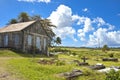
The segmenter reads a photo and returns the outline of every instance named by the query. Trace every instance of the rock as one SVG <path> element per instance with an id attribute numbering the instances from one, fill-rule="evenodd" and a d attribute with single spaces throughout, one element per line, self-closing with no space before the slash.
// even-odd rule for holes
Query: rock
<path id="1" fill-rule="evenodd" d="M 86 62 L 82 62 L 77 65 L 81 66 L 86 66 L 90 65 Z"/>
<path id="2" fill-rule="evenodd" d="M 116 58 L 104 58 L 101 60 L 106 61 L 113 61 L 117 62 L 119 60 Z"/>
<path id="3" fill-rule="evenodd" d="M 113 68 L 120 69 L 120 66 L 112 66 L 109 68 Z"/>
<path id="4" fill-rule="evenodd" d="M 78 60 L 73 60 L 73 62 L 80 63 L 80 61 Z"/>
<path id="5" fill-rule="evenodd" d="M 112 70 L 119 71 L 120 69 L 113 67 L 109 67 L 111 68 L 107 68 L 103 69 L 97 71 L 102 72 L 108 73 L 110 70 L 114 69 Z"/>
<path id="6" fill-rule="evenodd" d="M 99 63 L 98 63 L 95 65 L 90 66 L 91 69 L 96 70 L 104 69 L 105 67 L 103 64 Z"/>
<path id="7" fill-rule="evenodd" d="M 55 63 L 55 60 L 51 59 L 52 60 L 41 59 L 38 63 L 46 65 L 50 65 Z"/>
<path id="8" fill-rule="evenodd" d="M 64 77 L 69 80 L 73 78 L 77 77 L 83 74 L 81 70 L 74 69 L 76 70 L 72 70 L 71 72 L 60 73 L 59 75 L 62 77 Z"/>

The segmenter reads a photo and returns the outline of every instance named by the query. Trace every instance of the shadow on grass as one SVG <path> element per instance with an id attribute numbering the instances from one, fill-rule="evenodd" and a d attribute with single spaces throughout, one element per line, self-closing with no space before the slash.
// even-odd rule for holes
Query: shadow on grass
<path id="1" fill-rule="evenodd" d="M 46 54 L 42 53 L 26 53 L 19 50 L 14 49 L 10 49 L 10 50 L 23 57 L 31 58 L 35 57 L 33 58 L 42 58 L 40 57 L 44 58 L 48 58 L 48 56 Z"/>
<path id="2" fill-rule="evenodd" d="M 0 48 L 0 56 L 3 57 L 15 57 L 19 56 L 29 58 L 34 58 L 32 57 L 37 58 L 48 58 L 48 56 L 43 53 L 36 53 L 38 54 L 34 53 L 26 53 L 19 50 L 8 48 Z"/>

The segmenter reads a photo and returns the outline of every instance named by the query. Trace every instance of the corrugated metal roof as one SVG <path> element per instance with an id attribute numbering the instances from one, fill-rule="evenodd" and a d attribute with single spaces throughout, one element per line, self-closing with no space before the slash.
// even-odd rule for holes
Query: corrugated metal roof
<path id="1" fill-rule="evenodd" d="M 13 24 L 11 24 L 7 26 L 0 29 L 0 33 L 9 32 L 20 31 L 24 29 L 35 22 L 36 21 L 28 21 L 30 22 L 25 22 Z"/>

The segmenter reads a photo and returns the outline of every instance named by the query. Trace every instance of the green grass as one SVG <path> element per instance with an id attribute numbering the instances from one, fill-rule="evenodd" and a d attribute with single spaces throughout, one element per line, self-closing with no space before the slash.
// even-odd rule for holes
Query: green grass
<path id="1" fill-rule="evenodd" d="M 2 49 L 4 50 L 0 50 L 0 57 L 20 57 L 20 55 L 15 53 L 16 52 L 14 52 L 10 50 L 6 50 Z"/>
<path id="2" fill-rule="evenodd" d="M 93 49 L 87 49 L 65 48 L 66 49 L 72 51 L 69 53 L 59 54 L 58 57 L 58 59 L 66 59 L 63 61 L 67 63 L 65 65 L 58 66 L 54 64 L 50 65 L 44 65 L 37 62 L 41 59 L 40 58 L 46 59 L 50 59 L 52 57 L 48 57 L 37 55 L 37 56 L 33 58 L 31 54 L 17 53 L 13 51 L 9 50 L 0 50 L 0 60 L 5 60 L 3 61 L 7 64 L 3 66 L 4 67 L 9 71 L 7 72 L 9 72 L 20 79 L 21 80 L 66 80 L 63 78 L 58 76 L 59 73 L 70 71 L 74 69 L 79 69 L 83 71 L 84 75 L 81 76 L 75 79 L 76 80 L 104 80 L 105 78 L 105 74 L 101 73 L 99 73 L 88 68 L 89 67 L 84 67 L 76 66 L 76 64 L 74 63 L 70 63 L 70 64 L 67 62 L 70 62 L 74 60 L 78 60 L 82 62 L 81 57 L 85 56 L 90 59 L 87 60 L 87 62 L 91 65 L 93 65 L 97 63 L 102 63 L 106 66 L 109 67 L 114 65 L 115 66 L 119 66 L 120 64 L 120 62 L 103 62 L 101 59 L 104 57 L 109 57 L 109 54 L 112 53 L 114 54 L 114 57 L 119 58 L 120 58 L 120 52 L 118 49 L 117 51 L 115 50 L 108 51 L 107 53 L 102 52 L 101 50 Z M 74 51 L 75 55 L 79 55 L 77 56 L 70 56 Z M 2 67 L 2 65 L 0 66 Z M 6 59 L 3 59 L 4 58 Z"/>
<path id="3" fill-rule="evenodd" d="M 12 72 L 14 73 L 15 72 L 20 73 L 20 76 L 21 74 L 24 79 L 25 77 L 25 80 L 62 80 L 62 78 L 58 78 L 57 75 L 59 73 L 69 71 L 74 67 L 72 65 L 66 66 L 67 65 L 62 66 L 50 65 L 42 65 L 37 62 L 39 59 L 34 59 L 26 58 L 24 59 L 14 59 L 10 60 L 9 65 L 11 66 L 9 66 L 12 70 L 16 70 Z"/>

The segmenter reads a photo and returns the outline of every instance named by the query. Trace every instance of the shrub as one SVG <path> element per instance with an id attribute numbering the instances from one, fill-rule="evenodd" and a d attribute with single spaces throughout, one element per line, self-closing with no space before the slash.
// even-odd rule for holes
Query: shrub
<path id="1" fill-rule="evenodd" d="M 110 56 L 108 57 L 114 57 L 114 54 L 112 53 L 108 55 Z"/>
<path id="2" fill-rule="evenodd" d="M 107 75 L 105 80 L 120 80 L 120 71 L 116 72 L 115 70 L 111 70 L 110 72 L 105 75 Z"/>
<path id="3" fill-rule="evenodd" d="M 106 45 L 104 45 L 102 49 L 103 52 L 105 52 L 109 50 L 109 47 Z"/>
<path id="4" fill-rule="evenodd" d="M 65 49 L 57 48 L 53 48 L 55 49 L 50 50 L 50 52 L 69 52 L 69 50 Z"/>

